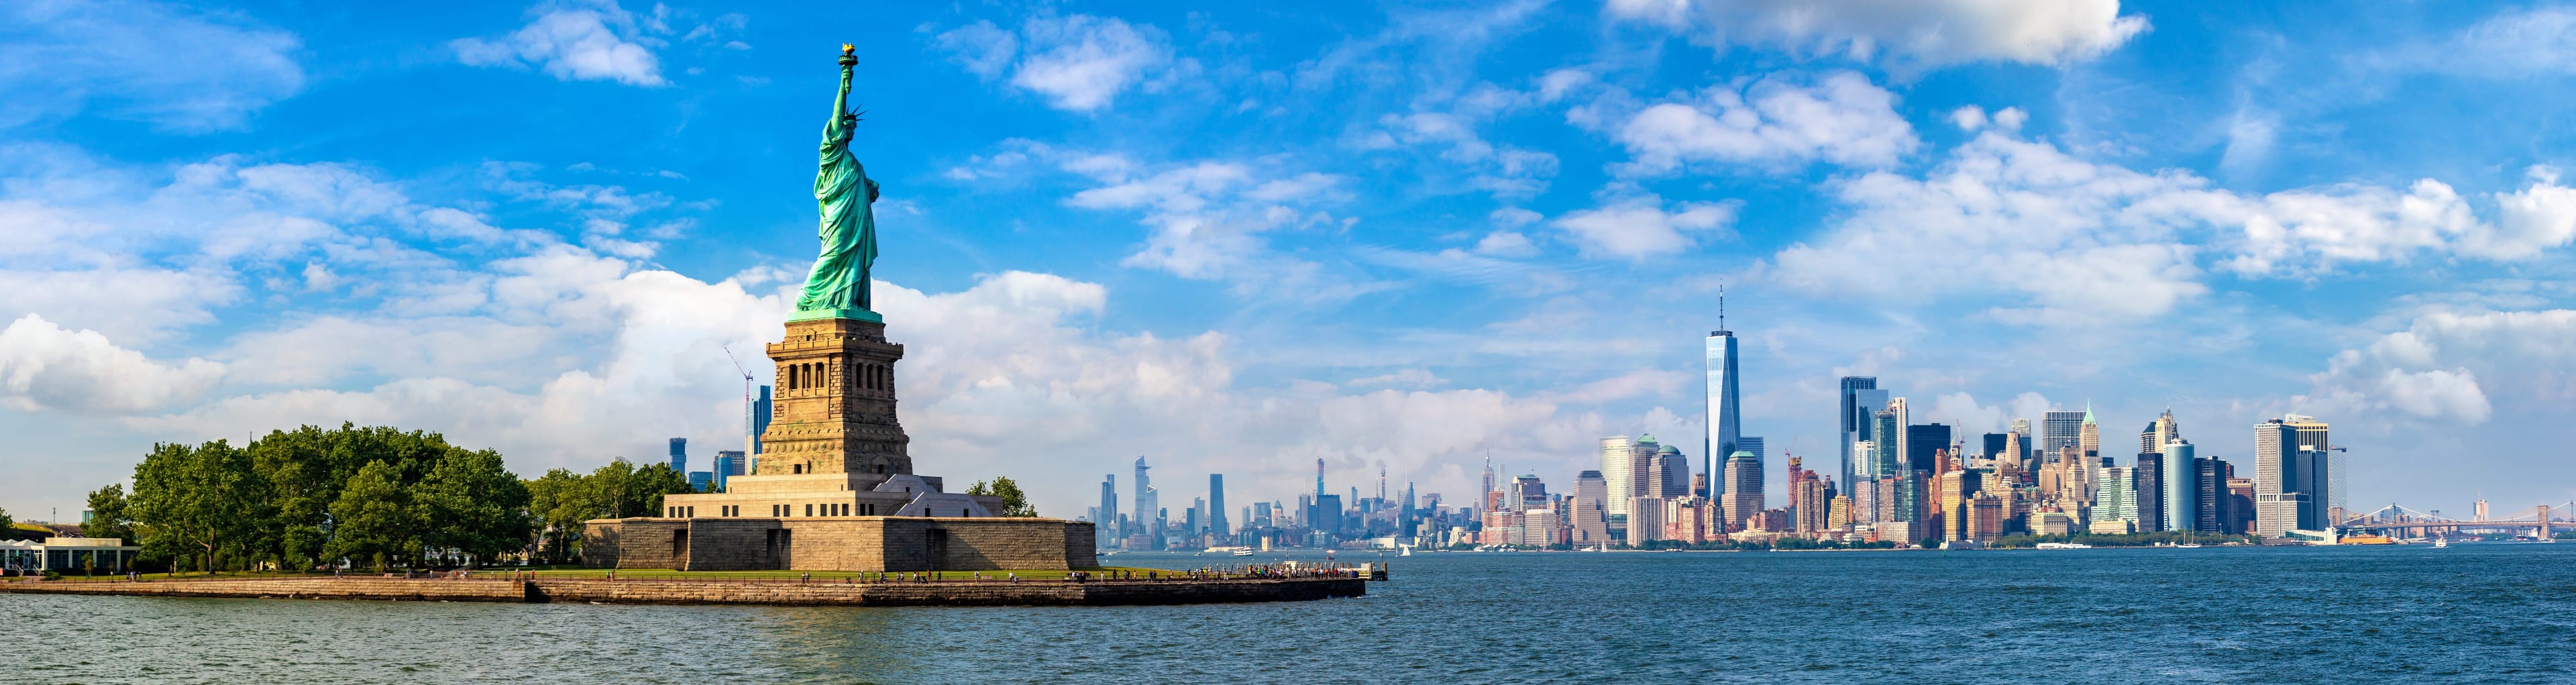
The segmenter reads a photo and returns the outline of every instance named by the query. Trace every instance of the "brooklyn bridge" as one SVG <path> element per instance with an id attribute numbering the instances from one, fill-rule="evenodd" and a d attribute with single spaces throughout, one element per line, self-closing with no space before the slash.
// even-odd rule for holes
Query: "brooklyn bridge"
<path id="1" fill-rule="evenodd" d="M 2430 537 L 2439 534 L 2454 534 L 2484 532 L 2527 534 L 2536 539 L 2549 539 L 2553 529 L 2576 529 L 2576 501 L 2558 505 L 2536 505 L 2516 517 L 2504 518 L 2464 519 L 2440 516 L 2438 512 L 2424 512 L 2393 503 L 2374 511 L 2348 517 L 2337 524 L 2337 528 L 2346 531 L 2379 533 L 2403 539 Z"/>

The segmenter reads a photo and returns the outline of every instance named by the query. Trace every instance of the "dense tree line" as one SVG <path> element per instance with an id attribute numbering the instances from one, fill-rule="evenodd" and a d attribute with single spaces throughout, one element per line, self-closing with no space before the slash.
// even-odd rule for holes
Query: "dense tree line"
<path id="1" fill-rule="evenodd" d="M 159 444 L 136 466 L 131 494 L 113 484 L 90 494 L 91 519 L 84 524 L 84 535 L 136 539 L 147 562 L 165 563 L 175 570 L 302 569 L 346 559 L 360 566 L 414 565 L 434 551 L 452 550 L 478 560 L 524 549 L 531 535 L 528 486 L 505 468 L 499 453 L 451 446 L 438 434 L 345 424 L 334 430 L 307 426 L 291 432 L 276 431 L 241 446 L 222 439 L 197 445 Z"/>
<path id="2" fill-rule="evenodd" d="M 498 452 L 451 446 L 439 434 L 346 424 L 334 430 L 307 426 L 291 432 L 274 432 L 239 447 L 224 439 L 196 445 L 158 444 L 135 469 L 132 493 L 114 484 L 90 493 L 84 536 L 126 538 L 144 547 L 143 563 L 178 570 L 304 569 L 346 561 L 359 567 L 420 566 L 433 555 L 463 554 L 470 563 L 533 550 L 540 559 L 563 564 L 577 555 L 582 520 L 659 514 L 662 495 L 691 491 L 684 475 L 658 463 L 639 468 L 621 459 L 585 475 L 559 469 L 527 482 L 506 469 Z"/>

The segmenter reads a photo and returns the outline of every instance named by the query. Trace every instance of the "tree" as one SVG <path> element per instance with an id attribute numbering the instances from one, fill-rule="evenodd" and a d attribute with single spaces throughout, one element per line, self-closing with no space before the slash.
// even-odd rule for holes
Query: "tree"
<path id="1" fill-rule="evenodd" d="M 480 559 L 525 546 L 533 528 L 527 508 L 531 500 L 526 484 L 503 468 L 500 454 L 489 450 L 470 452 L 455 450 L 439 461 L 420 488 L 429 528 L 426 532 L 431 547 L 453 548 Z"/>
<path id="2" fill-rule="evenodd" d="M 0 508 L 0 530 L 4 530 L 14 528 L 15 524 L 14 519 L 4 508 Z"/>
<path id="3" fill-rule="evenodd" d="M 1006 517 L 1034 517 L 1038 515 L 1020 488 L 1009 477 L 997 477 L 988 482 L 978 482 L 970 486 L 966 494 L 973 496 L 994 496 L 1002 499 L 1003 510 L 1000 514 Z"/>
<path id="4" fill-rule="evenodd" d="M 623 459 L 617 459 L 595 471 L 590 477 L 593 481 L 590 489 L 602 502 L 610 504 L 608 516 L 614 518 L 662 515 L 662 503 L 664 495 L 695 492 L 684 475 L 673 470 L 665 463 L 656 462 L 639 468 Z"/>
<path id="5" fill-rule="evenodd" d="M 245 565 L 254 534 L 268 527 L 269 511 L 266 488 L 244 451 L 220 440 L 194 447 L 177 444 L 158 444 L 136 469 L 131 509 L 137 522 L 149 532 L 141 541 L 147 553 L 194 562 L 195 571 L 212 571 Z"/>
<path id="6" fill-rule="evenodd" d="M 673 469 L 666 463 L 657 462 L 635 470 L 631 491 L 642 495 L 631 515 L 650 516 L 662 516 L 663 500 L 666 495 L 694 493 L 695 489 L 688 481 L 686 474 Z"/>
<path id="7" fill-rule="evenodd" d="M 601 510 L 585 478 L 568 470 L 559 468 L 548 471 L 544 476 L 525 483 L 530 497 L 529 511 L 541 536 L 541 552 L 548 563 L 569 563 L 576 553 L 582 532 L 582 522 L 608 513 Z"/>
<path id="8" fill-rule="evenodd" d="M 420 527 L 420 513 L 402 486 L 395 468 L 382 461 L 369 462 L 350 479 L 329 509 L 335 523 L 326 553 L 329 557 L 371 561 L 377 571 L 382 572 L 389 561 L 417 552 Z"/>
<path id="9" fill-rule="evenodd" d="M 82 536 L 94 538 L 117 538 L 131 541 L 136 539 L 128 500 L 121 484 L 110 484 L 89 494 L 87 504 L 92 516 L 82 524 Z"/>

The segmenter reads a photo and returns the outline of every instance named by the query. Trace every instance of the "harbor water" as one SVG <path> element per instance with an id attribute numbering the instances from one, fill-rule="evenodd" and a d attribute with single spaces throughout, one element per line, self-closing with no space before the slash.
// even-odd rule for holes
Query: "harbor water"
<path id="1" fill-rule="evenodd" d="M 17 634 L 0 642 L 0 663 L 13 683 L 332 683 L 347 682 L 848 683 L 1412 683 L 1625 682 L 1648 683 L 2576 683 L 2576 545 L 2479 543 L 2385 547 L 1759 553 L 1421 553 L 1386 557 L 1394 575 L 1364 598 L 1273 604 L 1096 608 L 886 608 L 580 605 L 181 599 L 0 594 Z M 1321 558 L 1317 553 L 1241 556 L 1137 553 L 1104 558 L 1108 564 L 1173 568 Z M 1378 561 L 1378 553 L 1341 552 L 1339 561 Z"/>

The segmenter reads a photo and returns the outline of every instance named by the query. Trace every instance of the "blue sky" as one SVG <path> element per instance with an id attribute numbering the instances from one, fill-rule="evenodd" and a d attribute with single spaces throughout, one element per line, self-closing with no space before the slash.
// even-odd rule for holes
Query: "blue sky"
<path id="1" fill-rule="evenodd" d="M 1042 512 L 1079 515 L 1101 476 L 1144 454 L 1178 507 L 1211 470 L 1228 474 L 1230 502 L 1294 498 L 1323 457 L 1336 490 L 1387 476 L 1460 501 L 1484 457 L 1560 482 L 1593 462 L 1598 437 L 1652 431 L 1698 457 L 1700 345 L 1725 287 L 1729 326 L 1744 337 L 1745 431 L 1817 465 L 1831 463 L 1834 377 L 1873 374 L 1930 420 L 1982 431 L 2049 408 L 2093 406 L 2118 437 L 2170 406 L 2202 452 L 2246 460 L 2253 423 L 2289 410 L 2324 417 L 2351 452 L 2350 503 L 2464 511 L 2481 494 L 2502 510 L 2576 496 L 2560 420 L 2576 407 L 2569 286 L 2576 194 L 2565 180 L 2576 8 L 2554 3 L 2217 3 L 1619 1 L 1259 7 L 608 4 L 12 3 L 0 18 L 0 461 L 0 507 L 35 518 L 127 473 L 149 445 L 348 420 L 425 429 L 505 452 L 520 473 L 656 456 L 675 434 L 707 450 L 739 444 L 741 383 L 724 354 L 774 339 L 814 248 L 811 166 L 841 42 L 860 46 L 858 156 L 881 184 L 881 308 L 908 353 L 900 381 L 919 468 L 961 481 L 1008 474 L 1031 484 Z"/>

